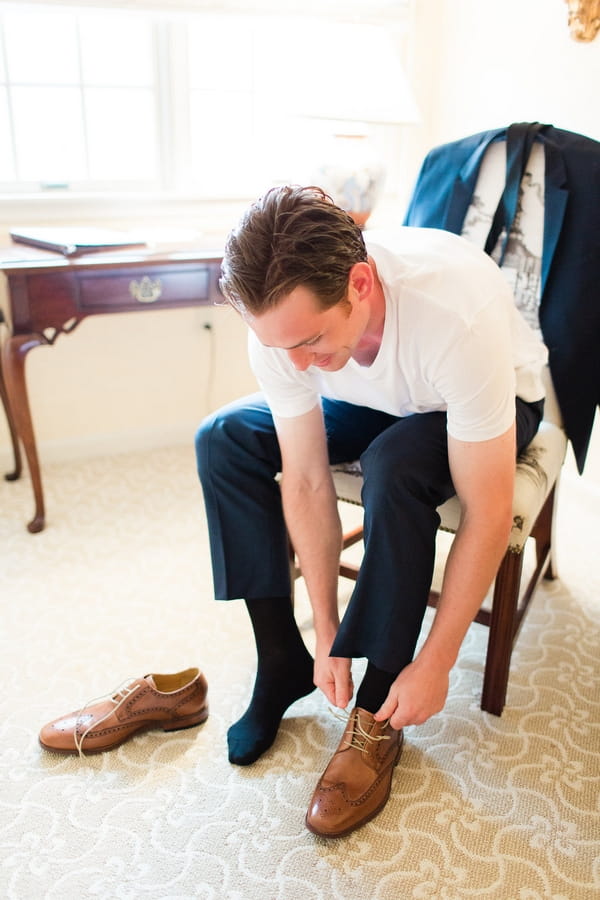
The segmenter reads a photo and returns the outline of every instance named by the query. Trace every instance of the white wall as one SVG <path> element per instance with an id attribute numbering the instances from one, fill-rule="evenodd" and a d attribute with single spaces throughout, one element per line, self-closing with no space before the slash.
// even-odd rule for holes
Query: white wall
<path id="1" fill-rule="evenodd" d="M 255 388 L 246 362 L 244 328 L 235 315 L 225 310 L 176 310 L 171 312 L 89 318 L 70 337 L 61 337 L 53 348 L 37 348 L 28 357 L 28 382 L 42 460 L 191 439 L 195 425 L 207 410 Z M 406 130 L 406 196 L 411 187 L 423 155 L 431 146 L 466 134 L 520 120 L 537 120 L 600 138 L 600 104 L 597 97 L 600 80 L 600 35 L 590 44 L 577 44 L 569 35 L 565 0 L 504 0 L 499 4 L 482 0 L 414 0 L 415 36 L 409 47 L 409 68 L 422 116 L 422 123 Z M 8 431 L 0 413 L 0 463 L 6 466 L 10 457 Z M 598 445 L 597 433 L 589 471 L 597 471 Z M 210 340 L 214 340 L 214 370 L 209 369 Z M 208 314 L 214 327 L 210 334 L 202 328 Z M 0 233 L 12 222 L 0 222 Z"/>
<path id="2" fill-rule="evenodd" d="M 535 119 L 600 139 L 600 108 L 598 102 L 598 86 L 600 82 L 600 37 L 589 43 L 578 43 L 571 37 L 567 27 L 567 4 L 562 0 L 505 0 L 501 5 L 447 0 L 445 7 L 446 32 L 449 36 L 444 59 L 445 73 L 440 110 L 446 112 L 442 121 L 445 132 L 455 127 L 471 129 L 484 121 L 525 121 Z M 460 123 L 451 111 L 457 97 L 465 97 Z M 472 68 L 470 73 L 465 67 L 465 61 Z"/>
<path id="3" fill-rule="evenodd" d="M 567 23 L 567 5 L 565 0 L 504 0 L 500 3 L 477 0 L 415 0 L 415 38 L 411 60 L 413 83 L 423 115 L 423 123 L 412 136 L 413 176 L 424 153 L 433 145 L 483 130 L 519 121 L 541 121 L 600 140 L 600 104 L 597 97 L 600 80 L 600 35 L 591 43 L 578 43 L 571 38 Z"/>

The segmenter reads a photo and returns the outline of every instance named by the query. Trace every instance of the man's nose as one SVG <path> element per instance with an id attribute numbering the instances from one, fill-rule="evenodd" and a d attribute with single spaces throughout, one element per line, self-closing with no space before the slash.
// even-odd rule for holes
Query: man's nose
<path id="1" fill-rule="evenodd" d="M 312 363 L 314 356 L 313 351 L 306 347 L 298 347 L 287 351 L 287 352 L 290 359 L 295 368 L 299 371 L 305 371 Z"/>

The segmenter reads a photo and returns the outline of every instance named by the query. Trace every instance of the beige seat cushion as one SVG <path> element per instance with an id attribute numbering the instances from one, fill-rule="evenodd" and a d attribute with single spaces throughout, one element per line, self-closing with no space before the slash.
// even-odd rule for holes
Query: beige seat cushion
<path id="1" fill-rule="evenodd" d="M 555 423 L 544 420 L 533 440 L 517 461 L 515 488 L 513 503 L 513 525 L 509 542 L 509 549 L 515 552 L 521 552 L 547 496 L 558 477 L 565 457 L 567 442 L 564 431 Z M 361 506 L 362 474 L 359 461 L 331 467 L 338 499 Z M 441 517 L 441 529 L 454 533 L 457 529 L 460 518 L 460 503 L 455 495 L 437 509 Z"/>

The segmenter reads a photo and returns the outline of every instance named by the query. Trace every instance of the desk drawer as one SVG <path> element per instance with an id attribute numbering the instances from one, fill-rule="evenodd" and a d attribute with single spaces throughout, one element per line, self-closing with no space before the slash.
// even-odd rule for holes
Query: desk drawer
<path id="1" fill-rule="evenodd" d="M 79 293 L 79 303 L 81 310 L 90 313 L 95 311 L 114 312 L 138 309 L 142 307 L 153 307 L 162 308 L 172 306 L 208 303 L 210 296 L 210 269 L 209 265 L 183 264 L 122 268 L 110 272 L 90 271 L 78 273 Z"/>

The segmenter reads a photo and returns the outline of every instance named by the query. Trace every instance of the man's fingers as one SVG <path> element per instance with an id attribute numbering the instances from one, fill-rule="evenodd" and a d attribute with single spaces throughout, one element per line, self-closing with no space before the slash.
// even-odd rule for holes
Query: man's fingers
<path id="1" fill-rule="evenodd" d="M 393 714 L 396 708 L 396 703 L 388 698 L 374 715 L 375 720 L 379 722 L 390 718 Z"/>
<path id="2" fill-rule="evenodd" d="M 337 688 L 335 694 L 335 706 L 341 709 L 345 709 L 349 702 L 351 695 L 347 688 Z"/>
<path id="3" fill-rule="evenodd" d="M 323 677 L 315 679 L 317 684 L 329 702 L 334 706 L 342 709 L 346 708 L 354 692 L 354 687 L 351 673 L 348 661 L 344 660 L 344 665 L 340 666 L 335 664 L 330 665 L 323 673 Z"/>
<path id="4" fill-rule="evenodd" d="M 347 707 L 354 692 L 354 688 L 352 678 L 346 676 L 338 682 L 336 682 L 336 689 L 335 694 L 336 698 L 335 705 L 343 709 Z"/>
<path id="5" fill-rule="evenodd" d="M 335 682 L 332 680 L 324 685 L 322 689 L 327 699 L 332 705 L 336 705 L 336 689 Z"/>

